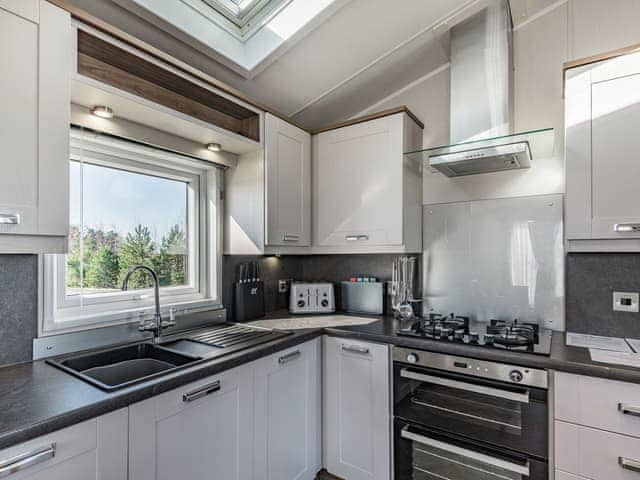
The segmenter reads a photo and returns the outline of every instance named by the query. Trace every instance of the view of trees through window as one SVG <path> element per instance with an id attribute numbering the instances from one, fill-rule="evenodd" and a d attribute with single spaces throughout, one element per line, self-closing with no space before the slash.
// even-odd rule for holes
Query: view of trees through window
<path id="1" fill-rule="evenodd" d="M 188 247 L 186 226 L 187 186 L 185 182 L 84 163 L 71 162 L 71 223 L 66 268 L 67 294 L 109 292 L 120 288 L 125 273 L 134 265 L 147 265 L 155 269 L 158 274 L 161 286 L 180 286 L 188 284 Z M 150 276 L 144 272 L 136 272 L 129 280 L 129 289 L 147 288 L 153 285 Z"/>

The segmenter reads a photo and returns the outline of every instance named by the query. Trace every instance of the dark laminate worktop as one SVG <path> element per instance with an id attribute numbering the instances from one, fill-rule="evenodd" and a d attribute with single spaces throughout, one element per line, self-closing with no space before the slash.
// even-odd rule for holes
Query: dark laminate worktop
<path id="1" fill-rule="evenodd" d="M 551 369 L 624 381 L 640 383 L 640 369 L 591 362 L 587 349 L 565 346 L 564 333 L 554 334 L 551 355 L 547 357 L 401 336 L 397 336 L 398 321 L 389 317 L 381 317 L 375 322 L 365 325 L 296 330 L 293 335 L 185 369 L 171 374 L 112 393 L 104 392 L 42 361 L 31 362 L 0 368 L 0 449 L 25 441 L 109 412 L 197 380 L 240 365 L 317 337 L 323 334 L 383 343 L 538 368 Z"/>

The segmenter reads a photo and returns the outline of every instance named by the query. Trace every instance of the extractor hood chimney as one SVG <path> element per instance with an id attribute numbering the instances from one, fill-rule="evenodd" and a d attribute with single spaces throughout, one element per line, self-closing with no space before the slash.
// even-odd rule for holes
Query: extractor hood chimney
<path id="1" fill-rule="evenodd" d="M 531 135 L 543 132 L 552 132 L 551 129 L 515 134 L 511 131 L 513 112 L 513 81 L 512 24 L 510 8 L 507 0 L 491 0 L 488 6 L 471 17 L 451 28 L 450 107 L 450 145 L 428 150 L 429 165 L 449 177 L 518 169 L 530 167 L 533 158 Z"/>

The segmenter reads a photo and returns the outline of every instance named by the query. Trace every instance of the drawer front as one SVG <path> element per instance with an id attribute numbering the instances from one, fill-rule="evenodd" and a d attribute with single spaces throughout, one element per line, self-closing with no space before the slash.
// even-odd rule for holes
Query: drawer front
<path id="1" fill-rule="evenodd" d="M 75 457 L 83 458 L 77 462 L 84 465 L 88 463 L 87 459 L 93 458 L 91 452 L 95 450 L 97 445 L 97 419 L 89 421 L 52 433 L 4 450 L 0 451 L 0 478 L 6 478 L 12 480 L 27 479 L 41 471 L 57 471 L 58 465 L 62 464 Z M 93 467 L 93 471 L 95 476 L 95 462 L 89 462 Z M 85 476 L 76 478 L 89 478 Z M 39 475 L 33 478 L 41 478 Z M 76 464 L 72 462 L 68 465 Z M 45 474 L 42 478 L 47 478 Z"/>
<path id="2" fill-rule="evenodd" d="M 556 469 L 555 474 L 555 480 L 589 480 L 584 477 L 579 476 L 575 475 L 565 472 Z"/>
<path id="3" fill-rule="evenodd" d="M 585 376 L 557 372 L 555 376 L 555 419 L 610 431 L 640 438 L 640 385 Z"/>
<path id="4" fill-rule="evenodd" d="M 594 480 L 638 480 L 640 476 L 640 439 L 559 421 L 555 421 L 555 466 L 558 470 Z"/>

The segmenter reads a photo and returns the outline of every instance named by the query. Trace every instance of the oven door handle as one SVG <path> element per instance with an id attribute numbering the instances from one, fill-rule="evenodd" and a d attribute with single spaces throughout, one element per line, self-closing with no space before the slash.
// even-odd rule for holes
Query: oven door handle
<path id="1" fill-rule="evenodd" d="M 421 381 L 461 390 L 497 397 L 522 403 L 530 403 L 529 392 L 520 393 L 503 390 L 496 388 L 463 382 L 442 377 L 434 376 L 416 372 L 406 369 L 401 369 L 401 377 L 409 379 Z"/>
<path id="2" fill-rule="evenodd" d="M 528 461 L 523 464 L 519 464 L 515 463 L 472 450 L 454 445 L 444 442 L 412 432 L 405 426 L 400 433 L 402 438 L 445 451 L 454 454 L 508 471 L 528 477 L 530 474 L 530 467 Z"/>

